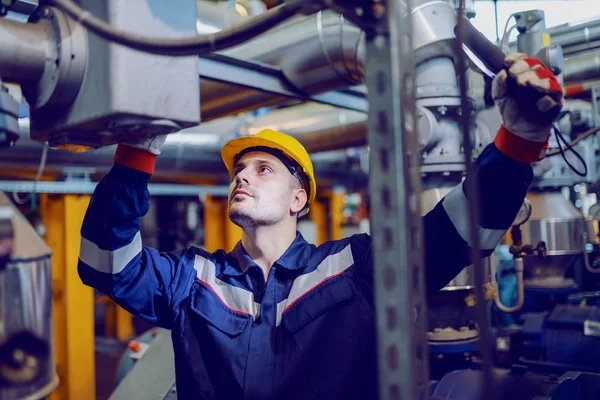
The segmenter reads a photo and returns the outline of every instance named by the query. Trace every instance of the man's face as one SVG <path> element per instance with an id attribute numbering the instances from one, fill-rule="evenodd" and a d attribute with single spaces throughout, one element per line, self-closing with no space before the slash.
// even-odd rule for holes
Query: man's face
<path id="1" fill-rule="evenodd" d="M 294 185 L 295 178 L 278 158 L 268 153 L 256 151 L 243 155 L 234 168 L 234 177 L 229 190 L 229 218 L 236 224 L 242 227 L 254 227 L 272 225 L 276 224 L 286 218 L 290 217 L 292 211 L 297 212 L 301 209 L 307 198 L 298 193 L 301 189 Z M 298 195 L 302 196 L 299 200 Z"/>

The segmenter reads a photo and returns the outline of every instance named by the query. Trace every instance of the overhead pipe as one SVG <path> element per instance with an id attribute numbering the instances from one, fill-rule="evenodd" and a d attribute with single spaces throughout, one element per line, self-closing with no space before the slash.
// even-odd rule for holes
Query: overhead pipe
<path id="1" fill-rule="evenodd" d="M 556 44 L 561 46 L 565 55 L 573 54 L 600 47 L 600 20 L 596 19 L 596 20 L 574 25 L 568 24 L 559 26 L 549 29 L 549 33 L 552 44 Z"/>
<path id="2" fill-rule="evenodd" d="M 548 29 L 548 33 L 552 44 L 560 45 L 565 56 L 586 52 L 600 47 L 600 19 L 590 21 L 573 25 L 569 24 L 565 24 Z M 510 51 L 516 51 L 517 46 L 516 41 L 510 43 Z"/>
<path id="3" fill-rule="evenodd" d="M 600 53 L 591 53 L 583 55 L 571 57 L 565 60 L 563 72 L 566 82 L 578 82 L 587 80 L 600 79 Z"/>
<path id="4" fill-rule="evenodd" d="M 170 181 L 181 178 L 205 175 L 222 182 L 228 181 L 228 176 L 220 155 L 220 149 L 225 142 L 234 137 L 234 132 L 244 129 L 242 119 L 234 117 L 229 117 L 205 123 L 168 136 L 156 165 L 155 176 L 159 179 Z M 335 151 L 347 148 L 351 145 L 361 146 L 366 143 L 366 135 L 361 130 L 366 129 L 365 123 L 354 123 L 347 126 L 338 126 L 330 114 L 323 114 L 317 129 L 295 130 L 293 134 L 309 151 L 320 176 L 332 178 L 348 172 L 343 168 L 348 161 L 345 151 Z M 83 153 L 78 153 L 48 148 L 45 161 L 45 173 L 57 175 L 70 170 L 88 171 L 92 173 L 105 173 L 113 164 L 112 157 L 115 151 L 114 145 Z M 14 147 L 7 149 L 0 149 L 0 157 L 2 161 L 1 176 L 4 168 L 16 168 L 21 172 L 36 173 L 44 150 L 44 144 L 30 139 L 29 134 L 29 125 L 27 120 L 20 120 L 21 137 Z M 299 117 L 294 120 L 301 125 L 303 119 Z M 304 117 L 314 120 L 314 116 L 305 115 Z"/>
<path id="5" fill-rule="evenodd" d="M 312 95 L 345 88 L 363 82 L 365 58 L 364 36 L 361 30 L 344 19 L 341 15 L 328 11 L 323 11 L 309 17 L 300 17 L 239 46 L 227 50 L 220 53 L 236 58 L 256 61 L 280 68 L 287 81 L 300 92 Z M 252 89 L 245 89 L 225 83 L 200 79 L 201 114 L 204 122 L 210 120 L 265 106 L 279 104 L 285 101 L 286 97 L 274 94 L 262 92 Z"/>

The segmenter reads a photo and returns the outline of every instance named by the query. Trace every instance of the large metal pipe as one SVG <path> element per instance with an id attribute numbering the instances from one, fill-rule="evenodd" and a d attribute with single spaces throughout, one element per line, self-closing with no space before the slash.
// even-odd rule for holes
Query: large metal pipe
<path id="1" fill-rule="evenodd" d="M 600 20 L 595 20 L 574 25 L 568 24 L 549 29 L 552 44 L 556 44 L 561 46 L 565 55 L 571 54 L 584 51 L 595 48 L 600 47 Z"/>
<path id="2" fill-rule="evenodd" d="M 242 45 L 227 50 L 221 53 L 237 58 L 257 61 L 280 68 L 284 76 L 296 89 L 307 94 L 316 94 L 348 87 L 362 82 L 363 78 L 365 57 L 363 32 L 340 15 L 329 11 L 324 11 L 313 16 L 297 18 Z M 249 89 L 243 89 L 220 82 L 201 80 L 200 89 L 202 120 L 207 121 L 216 118 L 283 102 L 285 97 Z"/>
<path id="3" fill-rule="evenodd" d="M 589 51 L 596 49 L 600 47 L 600 19 L 590 21 L 573 25 L 569 24 L 565 24 L 548 29 L 552 44 L 561 45 L 563 52 L 566 56 Z M 517 45 L 517 41 L 510 42 L 510 51 L 516 51 Z"/>
<path id="4" fill-rule="evenodd" d="M 27 24 L 20 22 L 7 19 L 0 19 L 0 76 L 6 82 L 35 82 L 41 77 L 45 66 L 45 60 L 49 44 L 50 28 L 45 23 Z"/>
<path id="5" fill-rule="evenodd" d="M 595 79 L 600 79 L 600 53 L 593 53 L 569 58 L 565 61 L 564 69 L 565 81 L 570 82 L 577 82 Z"/>
<path id="6" fill-rule="evenodd" d="M 218 182 L 226 182 L 229 178 L 220 156 L 220 150 L 225 141 L 231 139 L 240 128 L 241 119 L 234 117 L 212 121 L 168 136 L 161 155 L 157 161 L 155 176 L 158 180 L 175 181 L 192 177 L 205 177 Z M 365 122 L 356 122 L 346 125 L 340 125 L 332 114 L 323 113 L 319 121 L 305 114 L 288 121 L 302 124 L 302 117 L 307 120 L 305 129 L 296 129 L 293 134 L 303 143 L 311 154 L 319 175 L 326 178 L 343 174 L 343 165 L 348 162 L 345 153 L 334 151 L 347 148 L 351 145 L 360 146 L 366 144 Z M 78 153 L 48 148 L 45 163 L 44 172 L 54 177 L 69 171 L 87 171 L 92 174 L 103 174 L 113 165 L 112 158 L 116 146 L 109 146 L 84 153 Z M 42 143 L 29 139 L 29 127 L 26 120 L 20 121 L 21 137 L 14 147 L 0 150 L 1 165 L 0 176 L 9 177 L 12 171 L 36 173 L 41 161 L 44 148 Z M 251 130 L 262 121 L 257 120 L 257 125 L 249 125 L 247 129 Z"/>

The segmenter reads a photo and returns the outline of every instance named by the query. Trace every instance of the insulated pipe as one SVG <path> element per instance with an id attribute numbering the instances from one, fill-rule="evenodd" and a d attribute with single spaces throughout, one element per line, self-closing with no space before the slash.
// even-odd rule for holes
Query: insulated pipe
<path id="1" fill-rule="evenodd" d="M 157 177 L 166 179 L 205 175 L 210 175 L 219 180 L 225 181 L 229 179 L 220 155 L 220 149 L 227 139 L 226 132 L 234 132 L 240 121 L 236 118 L 226 118 L 168 135 L 161 154 L 158 158 L 155 173 Z M 312 132 L 294 134 L 306 147 L 311 152 L 315 169 L 319 169 L 319 176 L 330 177 L 338 176 L 347 162 L 345 152 L 333 153 L 330 151 L 347 148 L 348 134 L 357 146 L 362 143 L 366 144 L 366 136 L 360 134 L 361 129 L 367 129 L 363 122 L 360 126 L 352 124 L 330 137 L 326 129 L 316 130 Z M 55 174 L 70 169 L 85 169 L 100 173 L 106 172 L 113 164 L 112 159 L 116 146 L 109 146 L 84 153 L 76 153 L 62 150 L 50 149 L 47 153 L 45 165 L 46 171 Z M 44 147 L 42 143 L 30 139 L 28 122 L 20 121 L 21 137 L 11 149 L 0 149 L 1 173 L 3 168 L 14 167 L 22 171 L 37 171 Z M 220 127 L 222 131 L 216 131 Z"/>
<path id="2" fill-rule="evenodd" d="M 600 78 L 600 53 L 592 53 L 588 54 L 569 58 L 565 60 L 563 73 L 565 77 L 565 82 L 576 82 Z"/>
<path id="3" fill-rule="evenodd" d="M 517 279 L 517 303 L 512 307 L 507 307 L 501 302 L 498 289 L 495 299 L 495 303 L 498 308 L 503 312 L 508 313 L 512 313 L 520 310 L 524 303 L 524 285 L 523 276 L 524 266 L 522 257 L 516 257 L 515 260 L 515 272 Z"/>
<path id="4" fill-rule="evenodd" d="M 600 47 L 600 19 L 591 21 L 575 25 L 571 25 L 567 24 L 548 29 L 548 33 L 552 44 L 560 45 L 565 55 L 573 54 L 595 48 Z M 516 41 L 510 42 L 510 51 L 516 51 L 517 45 Z"/>
<path id="5" fill-rule="evenodd" d="M 39 80 L 43 73 L 45 65 L 47 50 L 49 45 L 50 27 L 43 23 L 23 23 L 4 18 L 0 20 L 0 76 L 4 82 L 23 83 L 35 82 Z"/>
<path id="6" fill-rule="evenodd" d="M 592 42 L 600 40 L 600 19 L 576 25 L 559 26 L 548 30 L 552 44 L 560 45 L 563 49 L 564 54 L 567 54 L 586 49 L 586 47 L 591 47 Z"/>
<path id="7" fill-rule="evenodd" d="M 239 46 L 226 50 L 220 53 L 236 58 L 256 61 L 278 67 L 291 85 L 301 92 L 308 94 L 316 94 L 345 88 L 362 82 L 365 62 L 364 37 L 361 30 L 347 21 L 341 15 L 325 11 L 309 17 L 298 17 L 281 26 Z M 202 120 L 207 121 L 249 110 L 280 103 L 287 99 L 283 96 L 239 87 L 216 81 L 201 80 L 200 85 L 201 111 Z"/>
<path id="8" fill-rule="evenodd" d="M 296 87 L 309 94 L 320 93 L 361 83 L 363 79 L 365 57 L 364 36 L 359 28 L 345 20 L 340 14 L 328 11 L 322 11 L 311 17 L 298 18 L 292 23 L 285 24 L 237 47 L 226 50 L 222 53 L 235 57 L 255 60 L 282 68 L 285 77 Z"/>

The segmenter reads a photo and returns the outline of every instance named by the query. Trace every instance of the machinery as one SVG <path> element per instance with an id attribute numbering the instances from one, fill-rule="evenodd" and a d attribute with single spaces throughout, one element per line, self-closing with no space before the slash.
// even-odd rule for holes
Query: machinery
<path id="1" fill-rule="evenodd" d="M 167 181 L 205 168 L 220 185 L 226 178 L 217 153 L 224 140 L 268 126 L 295 134 L 314 156 L 318 177 L 357 184 L 357 175 L 369 173 L 372 237 L 381 250 L 375 255 L 377 265 L 390 266 L 375 272 L 378 321 L 394 316 L 395 324 L 379 324 L 381 391 L 391 398 L 411 398 L 428 386 L 434 399 L 474 398 L 489 391 L 493 380 L 507 392 L 527 386 L 522 399 L 575 399 L 600 390 L 596 372 L 599 314 L 590 294 L 582 294 L 583 272 L 594 275 L 599 268 L 598 214 L 580 210 L 564 194 L 577 184 L 597 184 L 595 143 L 590 129 L 600 125 L 599 100 L 567 103 L 550 151 L 557 154 L 536 165 L 536 181 L 512 233 L 516 285 L 493 286 L 495 259 L 476 260 L 439 293 L 425 301 L 422 256 L 418 250 L 421 217 L 472 169 L 472 159 L 492 140 L 500 122 L 495 109 L 477 109 L 479 100 L 466 82 L 467 69 L 492 76 L 504 57 L 469 35 L 467 18 L 475 16 L 473 2 L 436 0 L 385 3 L 361 1 L 349 5 L 343 2 L 293 1 L 261 14 L 258 19 L 228 18 L 218 26 L 200 23 L 196 16 L 213 12 L 212 6 L 187 0 L 174 7 L 158 0 L 42 1 L 26 22 L 0 18 L 0 79 L 18 85 L 28 105 L 28 120 L 20 119 L 19 105 L 0 81 L 0 138 L 2 162 L 18 168 L 43 158 L 46 168 L 60 170 L 66 165 L 79 164 L 88 176 L 108 169 L 114 143 L 170 133 L 155 176 Z M 52 345 L 49 250 L 6 197 L 0 195 L 0 294 L 4 327 L 0 335 L 0 398 L 42 398 L 56 386 Z M 565 59 L 567 40 L 551 45 L 542 10 L 514 14 L 518 50 L 540 58 L 566 83 L 594 76 L 593 57 Z M 168 332 L 148 332 L 124 355 L 114 398 L 132 399 L 148 368 L 154 367 L 153 393 L 173 397 L 173 376 L 159 363 L 173 364 L 168 352 Z M 493 302 L 514 319 L 490 333 L 486 313 Z M 502 303 L 503 290 L 517 293 L 516 305 Z M 268 113 L 238 113 L 282 105 Z M 19 243 L 28 243 L 27 252 L 17 252 Z M 446 390 L 459 384 L 465 394 Z M 562 342 L 565 331 L 570 335 L 569 347 Z M 359 157 L 343 150 L 358 147 Z M 390 283 L 389 274 L 404 277 Z M 403 353 L 396 365 L 388 361 Z M 308 100 L 325 105 L 295 103 Z"/>
<path id="2" fill-rule="evenodd" d="M 0 329 L 0 399 L 13 400 L 26 398 L 35 399 L 44 398 L 52 392 L 58 384 L 58 379 L 55 371 L 53 345 L 53 330 L 50 249 L 25 218 L 4 193 L 0 192 L 0 319 L 2 329 Z"/>

